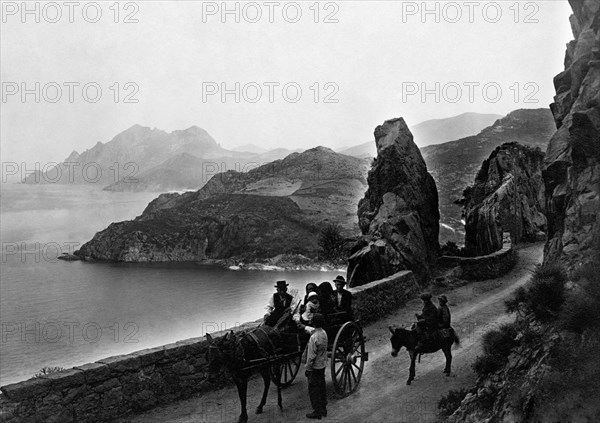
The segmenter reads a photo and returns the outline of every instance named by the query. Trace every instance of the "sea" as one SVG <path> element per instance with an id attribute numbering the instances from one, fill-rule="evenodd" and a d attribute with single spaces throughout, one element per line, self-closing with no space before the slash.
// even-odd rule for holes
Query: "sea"
<path id="1" fill-rule="evenodd" d="M 292 293 L 302 294 L 306 283 L 332 280 L 337 274 L 326 271 L 255 271 L 235 270 L 198 263 L 119 263 L 64 261 L 56 259 L 60 254 L 73 252 L 112 222 L 132 219 L 141 214 L 148 203 L 156 197 L 157 193 L 123 193 L 102 191 L 98 186 L 1 184 L 0 189 L 0 240 L 2 247 L 0 270 L 0 386 L 30 378 L 44 367 L 59 367 L 68 368 L 109 357 L 204 335 L 218 330 L 233 329 L 241 323 L 255 320 L 264 315 L 264 308 L 277 280 L 286 279 Z"/>

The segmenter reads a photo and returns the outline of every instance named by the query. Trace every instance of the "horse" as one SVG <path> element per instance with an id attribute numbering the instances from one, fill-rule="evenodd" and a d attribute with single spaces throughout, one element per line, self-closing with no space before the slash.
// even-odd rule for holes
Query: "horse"
<path id="1" fill-rule="evenodd" d="M 279 366 L 274 366 L 268 359 L 276 354 L 277 349 L 281 346 L 281 339 L 278 331 L 267 326 L 261 326 L 247 333 L 240 333 L 236 334 L 232 331 L 221 337 L 214 340 L 208 333 L 206 336 L 209 346 L 206 356 L 208 364 L 208 380 L 213 381 L 223 369 L 233 380 L 236 385 L 241 405 L 241 413 L 237 423 L 246 423 L 248 419 L 246 404 L 248 379 L 254 370 L 258 370 L 263 378 L 264 384 L 262 399 L 256 410 L 256 414 L 262 414 L 272 378 L 277 387 L 278 405 L 282 410 L 282 402 L 279 370 Z M 255 366 L 252 360 L 259 360 Z"/>
<path id="2" fill-rule="evenodd" d="M 415 329 L 408 330 L 403 328 L 399 328 L 393 329 L 390 325 L 389 329 L 392 334 L 391 340 L 392 348 L 391 356 L 396 357 L 403 346 L 407 348 L 411 361 L 409 373 L 409 377 L 406 384 L 410 386 L 415 377 L 415 362 L 417 355 L 438 352 L 441 348 L 446 358 L 446 364 L 443 373 L 450 376 L 452 359 L 451 348 L 454 343 L 459 344 L 460 341 L 453 328 L 449 328 L 449 336 L 439 336 L 440 331 L 431 337 L 432 338 L 423 349 L 417 352 L 416 347 L 418 343 L 417 333 Z"/>

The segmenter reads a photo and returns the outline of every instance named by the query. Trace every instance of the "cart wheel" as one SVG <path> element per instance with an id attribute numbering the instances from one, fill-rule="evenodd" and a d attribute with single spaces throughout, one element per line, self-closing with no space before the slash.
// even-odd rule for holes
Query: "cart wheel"
<path id="1" fill-rule="evenodd" d="M 272 380 L 277 384 L 282 387 L 286 387 L 292 384 L 298 373 L 300 367 L 301 359 L 301 355 L 294 355 L 286 360 L 280 361 L 272 364 L 271 368 Z"/>
<path id="2" fill-rule="evenodd" d="M 364 366 L 364 362 L 368 359 L 365 351 L 364 340 L 361 328 L 354 322 L 346 322 L 339 330 L 335 338 L 331 354 L 331 371 L 333 383 L 337 394 L 344 397 L 350 394 L 356 390 L 360 382 Z"/>

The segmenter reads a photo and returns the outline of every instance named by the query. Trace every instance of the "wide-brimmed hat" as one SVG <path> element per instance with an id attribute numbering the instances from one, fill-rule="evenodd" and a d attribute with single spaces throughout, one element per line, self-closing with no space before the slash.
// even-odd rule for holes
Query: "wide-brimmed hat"
<path id="1" fill-rule="evenodd" d="M 347 283 L 344 277 L 340 275 L 339 275 L 332 281 L 335 283 L 340 283 L 345 284 Z"/>
<path id="2" fill-rule="evenodd" d="M 288 286 L 287 282 L 284 280 L 280 280 L 282 281 L 277 281 L 275 287 L 278 288 L 284 288 Z"/>
<path id="3" fill-rule="evenodd" d="M 325 322 L 324 316 L 322 314 L 318 313 L 317 313 L 313 315 L 311 323 L 313 327 L 317 328 L 321 328 L 324 326 Z"/>
<path id="4" fill-rule="evenodd" d="M 443 302 L 447 302 L 448 301 L 446 296 L 444 295 L 440 295 L 439 297 L 438 295 L 438 300 Z"/>
<path id="5" fill-rule="evenodd" d="M 307 299 L 311 299 L 313 297 L 318 297 L 318 294 L 316 292 L 312 291 L 307 295 Z"/>
<path id="6" fill-rule="evenodd" d="M 420 299 L 425 300 L 429 300 L 433 297 L 432 296 L 430 293 L 423 293 L 420 295 Z"/>

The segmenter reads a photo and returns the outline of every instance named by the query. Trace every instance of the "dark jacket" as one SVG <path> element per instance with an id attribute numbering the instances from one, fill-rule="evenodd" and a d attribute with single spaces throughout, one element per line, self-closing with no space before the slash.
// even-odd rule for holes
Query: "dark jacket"
<path id="1" fill-rule="evenodd" d="M 425 329 L 430 330 L 436 329 L 438 326 L 438 310 L 432 302 L 425 303 L 421 313 L 418 317 L 418 323 L 422 325 Z"/>
<path id="2" fill-rule="evenodd" d="M 278 321 L 284 314 L 286 309 L 291 306 L 293 298 L 290 294 L 286 293 L 285 292 L 283 300 L 281 298 L 279 294 L 275 293 L 273 296 L 273 300 L 274 308 L 270 315 L 265 319 L 265 324 L 272 327 L 275 326 Z"/>
<path id="3" fill-rule="evenodd" d="M 438 324 L 440 328 L 450 328 L 451 326 L 451 315 L 449 309 L 447 305 L 441 305 L 438 310 Z"/>
<path id="4" fill-rule="evenodd" d="M 351 317 L 352 313 L 352 294 L 348 291 L 342 288 L 341 293 L 341 302 L 339 302 L 338 296 L 338 292 L 334 290 L 335 307 L 336 311 L 341 312 L 347 312 Z"/>
<path id="5" fill-rule="evenodd" d="M 293 298 L 290 294 L 286 293 L 285 292 L 283 301 L 278 293 L 274 293 L 273 296 L 274 307 L 273 314 L 277 314 L 281 316 L 285 310 L 286 308 L 290 307 L 292 302 Z"/>
<path id="6" fill-rule="evenodd" d="M 321 309 L 321 313 L 325 315 L 330 314 L 335 312 L 335 304 L 332 298 L 333 292 L 333 288 L 329 282 L 323 282 L 318 286 L 319 294 L 319 301 Z"/>

